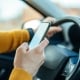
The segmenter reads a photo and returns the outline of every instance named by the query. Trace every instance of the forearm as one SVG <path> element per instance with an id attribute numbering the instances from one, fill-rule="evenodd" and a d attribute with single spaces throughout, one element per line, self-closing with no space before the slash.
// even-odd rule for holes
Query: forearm
<path id="1" fill-rule="evenodd" d="M 14 68 L 12 71 L 11 75 L 10 76 L 9 80 L 32 80 L 32 76 L 30 74 L 23 70 L 19 68 Z"/>
<path id="2" fill-rule="evenodd" d="M 28 42 L 29 41 L 31 37 L 29 31 L 27 30 L 13 30 L 15 31 L 2 32 L 0 32 L 0 53 L 9 52 L 16 49 L 20 44 L 24 42 Z"/>

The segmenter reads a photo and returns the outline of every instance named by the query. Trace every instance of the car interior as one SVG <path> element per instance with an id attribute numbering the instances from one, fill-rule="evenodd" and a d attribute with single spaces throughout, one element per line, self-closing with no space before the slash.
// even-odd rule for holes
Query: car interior
<path id="1" fill-rule="evenodd" d="M 33 28 L 33 23 L 35 27 L 40 25 L 46 17 L 50 16 L 56 19 L 56 21 L 49 24 L 54 27 L 55 26 L 60 26 L 62 29 L 62 31 L 57 33 L 49 39 L 50 42 L 48 46 L 46 47 L 45 52 L 46 53 L 45 56 L 46 57 L 45 62 L 40 68 L 38 72 L 34 78 L 32 79 L 35 80 L 80 80 L 80 50 L 79 52 L 80 44 L 80 39 L 79 35 L 80 31 L 80 20 L 79 16 L 74 16 L 70 15 L 67 13 L 65 11 L 50 0 L 20 0 L 27 6 L 24 11 L 24 17 L 21 19 L 24 21 L 20 22 L 23 24 L 19 24 L 17 28 L 15 29 L 26 29 L 26 26 L 30 27 L 32 26 Z M 13 62 L 15 54 L 15 50 L 9 53 L 1 53 L 0 56 L 0 80 L 8 80 L 10 74 L 13 67 Z M 15 28 L 15 26 L 11 26 L 13 27 L 9 27 L 5 30 L 10 30 Z M 17 25 L 15 22 L 13 23 L 10 24 L 12 25 L 14 24 Z M 1 22 L 0 25 L 4 26 L 3 25 Z M 2 27 L 1 29 L 3 30 L 4 28 Z M 5 22 L 5 24 L 4 27 L 6 24 Z M 39 22 L 40 21 L 42 22 Z"/>

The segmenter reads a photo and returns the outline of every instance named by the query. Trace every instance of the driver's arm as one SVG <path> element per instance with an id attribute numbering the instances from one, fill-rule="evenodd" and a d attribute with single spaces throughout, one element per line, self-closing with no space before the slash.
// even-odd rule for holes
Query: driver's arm
<path id="1" fill-rule="evenodd" d="M 48 45 L 49 41 L 47 39 L 43 39 L 45 40 L 41 41 L 41 43 L 37 46 L 32 49 L 30 49 L 28 44 L 26 42 L 22 44 L 17 48 L 14 60 L 14 68 L 10 76 L 9 80 L 32 80 L 32 77 L 34 77 L 38 71 L 40 67 L 44 62 L 45 57 L 44 52 L 45 47 Z"/>
<path id="2" fill-rule="evenodd" d="M 20 44 L 24 42 L 28 42 L 30 40 L 34 33 L 33 33 L 32 29 L 27 29 L 29 30 L 17 30 L 4 32 L 0 32 L 0 53 L 10 52 L 11 51 L 16 49 Z"/>
<path id="3" fill-rule="evenodd" d="M 28 72 L 20 68 L 15 68 L 11 71 L 13 72 L 10 74 L 9 80 L 32 80 L 32 75 Z"/>
<path id="4" fill-rule="evenodd" d="M 31 41 L 31 39 L 34 34 L 35 31 L 36 33 L 36 29 L 34 30 L 30 28 L 26 30 L 17 30 L 4 32 L 0 32 L 0 53 L 10 52 L 11 51 L 16 49 L 20 44 L 24 42 L 28 42 L 30 39 Z M 54 34 L 61 31 L 62 29 L 59 27 L 50 27 L 50 29 L 48 31 L 46 36 L 49 38 L 50 37 L 54 35 L 52 34 Z M 43 21 L 46 22 L 54 21 L 54 19 L 50 17 L 47 18 Z"/>

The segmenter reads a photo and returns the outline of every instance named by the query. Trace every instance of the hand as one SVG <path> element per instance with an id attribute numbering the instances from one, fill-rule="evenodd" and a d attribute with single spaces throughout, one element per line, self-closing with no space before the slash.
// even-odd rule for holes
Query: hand
<path id="1" fill-rule="evenodd" d="M 35 75 L 40 67 L 44 62 L 45 57 L 44 56 L 44 52 L 43 54 L 44 49 L 48 44 L 49 43 L 47 39 L 44 39 L 37 47 L 32 49 L 33 50 L 30 50 L 28 44 L 27 43 L 23 43 L 20 47 L 17 48 L 16 53 L 14 60 L 14 67 L 20 68 L 28 72 L 33 76 L 35 76 Z"/>
<path id="2" fill-rule="evenodd" d="M 31 28 L 35 31 L 33 32 L 36 32 L 41 22 L 40 20 L 34 20 L 24 23 L 23 29 Z M 57 26 L 59 27 L 53 26 L 51 26 L 46 35 L 49 39 L 51 37 L 56 33 L 62 31 L 61 27 Z M 54 22 L 55 20 L 55 19 L 51 17 L 48 17 L 44 19 L 43 22 Z"/>
<path id="3" fill-rule="evenodd" d="M 51 26 L 46 35 L 48 38 L 52 37 L 53 35 L 61 31 L 62 31 L 61 27 L 57 26 Z M 55 19 L 51 17 L 49 17 L 45 18 L 42 22 L 54 22 L 55 20 Z M 36 32 L 40 23 L 38 20 L 38 26 L 37 24 L 36 28 L 33 28 L 34 32 Z"/>
<path id="4" fill-rule="evenodd" d="M 62 31 L 61 27 L 57 26 L 59 27 L 53 26 L 51 26 L 46 35 L 48 38 L 52 37 L 54 34 L 59 32 Z M 55 20 L 55 19 L 51 17 L 47 17 L 47 18 L 42 21 L 45 22 L 54 22 Z"/>

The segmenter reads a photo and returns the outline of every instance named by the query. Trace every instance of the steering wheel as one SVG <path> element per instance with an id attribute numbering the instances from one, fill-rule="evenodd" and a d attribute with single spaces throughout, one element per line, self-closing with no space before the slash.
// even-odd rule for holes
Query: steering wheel
<path id="1" fill-rule="evenodd" d="M 46 48 L 45 52 L 46 56 L 46 58 L 45 62 L 43 66 L 45 66 L 42 68 L 42 73 L 40 71 L 38 74 L 40 75 L 39 77 L 41 77 L 41 75 L 43 73 L 45 72 L 45 74 L 47 69 L 43 69 L 45 68 L 44 67 L 50 69 L 50 70 L 54 69 L 53 70 L 58 68 L 59 69 L 55 71 L 57 72 L 53 71 L 56 73 L 52 75 L 54 75 L 54 79 L 50 79 L 52 80 L 56 79 L 55 76 L 58 75 L 56 74 L 60 72 L 60 68 L 62 70 L 63 65 L 65 65 L 65 63 L 69 61 L 66 61 L 70 59 L 68 57 L 68 59 L 64 56 L 63 56 L 65 52 L 66 54 L 70 52 L 70 53 L 74 54 L 71 56 L 75 55 L 75 58 L 77 56 L 78 58 L 78 55 L 77 55 L 71 51 L 67 50 L 66 52 L 66 48 L 62 48 L 57 46 L 50 45 Z M 72 23 L 76 24 L 76 26 L 80 27 L 80 19 L 78 17 L 74 17 L 68 16 L 70 17 L 66 17 L 59 20 L 51 24 L 54 26 L 57 26 L 67 22 L 74 22 Z M 76 72 L 78 69 L 80 65 L 80 53 L 79 56 L 77 63 L 76 61 L 76 64 L 72 70 L 73 71 L 71 71 L 68 73 L 66 74 L 68 74 L 65 78 L 65 80 L 73 80 L 74 74 L 76 74 Z M 43 80 L 48 80 L 46 78 L 44 79 L 40 79 Z M 44 76 L 47 76 L 48 74 L 47 75 L 43 74 Z"/>
<path id="2" fill-rule="evenodd" d="M 70 58 L 70 57 L 74 57 L 74 56 L 78 58 L 77 62 L 76 63 L 76 64 L 73 69 L 69 72 L 67 74 L 69 73 L 70 74 L 66 76 L 65 79 L 66 80 L 72 80 L 73 75 L 74 75 L 79 67 L 80 63 L 80 57 L 79 59 L 77 54 L 76 56 L 76 52 L 75 54 L 74 52 L 60 46 L 54 45 L 47 45 L 49 46 L 45 49 L 46 59 L 44 64 L 40 69 L 37 75 L 40 79 L 41 77 L 41 80 L 56 80 L 56 76 L 62 72 L 61 70 L 63 70 L 66 66 Z M 63 18 L 59 20 L 57 20 L 57 21 L 53 23 L 51 21 L 51 25 L 54 26 L 58 26 L 65 23 L 71 22 L 75 24 L 76 26 L 80 27 L 80 19 L 77 17 L 68 16 Z M 31 27 L 31 26 L 30 22 L 28 22 L 24 24 L 23 27 L 23 28 L 27 29 L 25 28 Z M 35 22 L 39 23 L 35 25 L 34 26 L 36 27 L 37 25 L 38 27 L 41 22 L 36 20 L 31 22 L 33 22 L 34 25 L 34 23 Z M 69 43 L 73 45 L 70 41 Z M 62 27 L 61 27 L 62 29 L 64 28 Z M 49 75 L 49 77 L 46 76 Z M 69 53 L 71 54 L 68 54 Z M 45 77 L 47 78 L 44 78 Z"/>
<path id="3" fill-rule="evenodd" d="M 57 50 L 59 50 L 61 52 L 59 49 L 56 49 L 56 51 L 52 49 L 56 47 L 54 47 L 52 48 L 49 46 L 51 48 L 47 49 L 47 51 L 46 52 L 47 54 L 46 55 L 48 55 L 48 56 L 46 56 L 46 60 L 47 62 L 46 61 L 44 65 L 49 68 L 52 69 L 53 68 L 54 69 L 55 66 L 55 62 L 57 62 L 56 66 L 58 64 L 62 64 L 58 62 L 61 61 L 61 55 L 59 56 L 59 54 L 56 53 L 60 53 Z M 80 27 L 80 19 L 78 17 L 71 17 L 71 16 L 65 17 L 57 21 L 52 24 L 53 26 L 57 26 L 61 24 L 66 23 L 66 22 L 72 22 L 77 25 L 76 26 Z M 73 69 L 68 76 L 66 76 L 66 80 L 72 80 L 72 78 L 76 72 L 80 65 L 80 54 L 79 54 L 79 57 L 77 62 Z M 52 56 L 52 55 L 54 55 L 53 59 L 54 58 L 53 61 L 51 61 L 51 58 L 49 59 L 49 57 L 50 55 Z M 50 54 L 51 51 L 54 53 Z M 57 56 L 55 56 L 55 54 L 57 54 Z M 64 49 L 63 49 L 63 52 L 64 52 Z M 50 50 L 52 50 L 50 51 Z M 58 58 L 56 59 L 56 58 Z M 56 61 L 56 60 L 58 60 Z M 50 51 L 50 52 L 49 51 Z M 54 52 L 55 52 L 55 53 Z M 50 54 L 50 55 L 49 55 Z M 59 58 L 60 58 L 60 59 Z M 63 59 L 64 60 L 64 59 Z M 49 60 L 50 60 L 50 61 Z M 53 62 L 53 63 L 52 63 Z M 51 63 L 52 63 L 52 64 Z M 59 65 L 58 66 L 59 66 Z"/>

